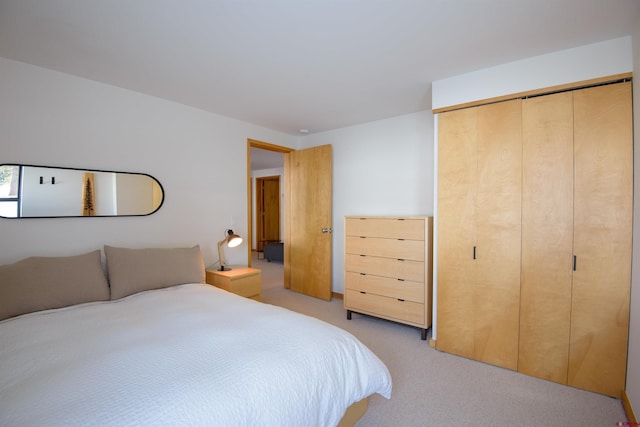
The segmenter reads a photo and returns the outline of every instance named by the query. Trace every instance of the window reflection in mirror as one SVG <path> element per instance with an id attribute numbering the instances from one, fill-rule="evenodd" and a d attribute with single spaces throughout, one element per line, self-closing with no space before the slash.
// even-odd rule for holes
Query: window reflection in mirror
<path id="1" fill-rule="evenodd" d="M 164 196 L 162 187 L 156 179 L 148 175 L 139 173 L 119 172 L 26 165 L 13 165 L 5 164 L 0 166 L 0 217 L 11 218 L 63 217 L 98 216 L 129 216 L 148 215 L 158 210 L 162 204 Z"/>
<path id="2" fill-rule="evenodd" d="M 0 216 L 7 217 L 19 217 L 19 206 L 18 191 L 20 172 L 20 167 L 15 165 L 4 165 L 0 167 Z"/>

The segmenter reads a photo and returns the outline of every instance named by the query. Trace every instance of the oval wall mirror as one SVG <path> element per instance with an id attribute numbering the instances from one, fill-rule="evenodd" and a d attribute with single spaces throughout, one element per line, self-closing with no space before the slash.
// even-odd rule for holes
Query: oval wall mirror
<path id="1" fill-rule="evenodd" d="M 158 180 L 147 174 L 137 173 L 15 164 L 0 164 L 0 217 L 11 218 L 87 217 L 138 216 L 150 215 L 160 208 L 164 199 L 163 189 Z"/>

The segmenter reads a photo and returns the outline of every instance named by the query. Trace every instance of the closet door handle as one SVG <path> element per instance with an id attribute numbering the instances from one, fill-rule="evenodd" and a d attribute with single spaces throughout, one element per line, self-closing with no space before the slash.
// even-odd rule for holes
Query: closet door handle
<path id="1" fill-rule="evenodd" d="M 573 258 L 573 271 L 576 271 L 577 267 L 577 256 L 574 255 Z"/>
<path id="2" fill-rule="evenodd" d="M 476 246 L 474 246 L 473 249 L 473 260 L 476 260 Z"/>

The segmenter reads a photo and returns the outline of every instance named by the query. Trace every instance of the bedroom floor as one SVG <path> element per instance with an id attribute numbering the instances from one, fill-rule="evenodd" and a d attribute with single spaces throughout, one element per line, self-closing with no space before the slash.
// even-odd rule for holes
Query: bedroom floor
<path id="1" fill-rule="evenodd" d="M 328 322 L 349 331 L 375 352 L 390 370 L 394 382 L 391 401 L 376 395 L 370 399 L 368 413 L 357 423 L 358 427 L 419 426 L 461 425 L 488 426 L 564 426 L 569 425 L 606 426 L 627 420 L 620 400 L 530 377 L 505 369 L 485 364 L 435 350 L 422 340 L 418 329 L 380 319 L 355 314 L 350 322 L 339 298 L 328 302 L 283 289 L 283 263 L 258 260 L 254 252 L 253 267 L 262 269 L 263 281 L 262 302 L 284 307 Z"/>

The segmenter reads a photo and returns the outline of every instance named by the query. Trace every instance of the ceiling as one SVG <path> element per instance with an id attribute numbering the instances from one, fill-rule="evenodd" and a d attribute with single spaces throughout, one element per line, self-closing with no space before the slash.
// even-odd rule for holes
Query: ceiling
<path id="1" fill-rule="evenodd" d="M 0 56 L 141 92 L 296 136 L 302 128 L 314 133 L 430 109 L 432 81 L 528 57 L 628 35 L 640 21 L 640 0 L 70 0 L 0 0 Z"/>

